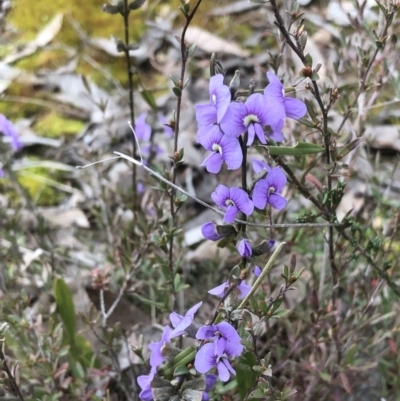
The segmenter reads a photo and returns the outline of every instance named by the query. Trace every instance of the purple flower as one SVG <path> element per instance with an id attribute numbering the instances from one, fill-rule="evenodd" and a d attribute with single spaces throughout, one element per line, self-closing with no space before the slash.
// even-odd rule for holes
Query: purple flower
<path id="1" fill-rule="evenodd" d="M 286 117 L 295 119 L 299 119 L 305 115 L 307 110 L 305 104 L 300 100 L 293 98 L 284 96 L 284 88 L 277 76 L 271 72 L 267 72 L 267 77 L 269 81 L 269 85 L 265 88 L 264 93 L 266 103 L 270 114 L 271 122 L 270 124 L 273 130 L 273 134 L 270 135 L 271 139 L 277 141 L 281 141 L 284 139 L 281 131 L 283 127 L 284 119 Z"/>
<path id="2" fill-rule="evenodd" d="M 262 271 L 262 270 L 259 266 L 255 266 L 253 270 L 253 274 L 258 277 L 259 277 Z"/>
<path id="3" fill-rule="evenodd" d="M 271 168 L 268 164 L 263 161 L 258 160 L 254 158 L 251 158 L 252 164 L 253 169 L 256 174 L 259 174 L 264 171 L 270 172 Z"/>
<path id="4" fill-rule="evenodd" d="M 239 168 L 242 164 L 243 156 L 241 147 L 237 138 L 228 135 L 224 135 L 221 131 L 218 125 L 216 125 L 209 127 L 200 127 L 198 135 L 198 141 L 203 147 L 212 152 L 204 161 L 201 165 L 206 167 L 207 171 L 211 173 L 218 173 L 221 169 L 223 162 L 225 162 L 229 170 L 234 170 Z M 209 132 L 204 133 L 205 129 Z"/>
<path id="5" fill-rule="evenodd" d="M 229 281 L 227 281 L 222 284 L 208 291 L 208 293 L 216 296 L 221 298 L 225 295 L 225 291 L 229 286 Z M 245 280 L 242 280 L 241 284 L 237 286 L 237 289 L 239 289 L 240 293 L 239 299 L 243 299 L 249 292 L 251 288 L 251 286 L 245 284 Z"/>
<path id="6" fill-rule="evenodd" d="M 170 313 L 170 320 L 174 329 L 170 335 L 170 339 L 171 338 L 178 336 L 184 333 L 186 329 L 188 329 L 192 324 L 194 317 L 194 315 L 201 306 L 203 302 L 199 302 L 187 311 L 183 317 L 175 312 Z"/>
<path id="7" fill-rule="evenodd" d="M 217 355 L 221 355 L 225 348 L 227 343 L 235 344 L 235 347 L 231 350 L 237 354 L 232 356 L 236 356 L 240 355 L 243 349 L 243 345 L 240 342 L 240 337 L 237 332 L 233 326 L 226 322 L 223 322 L 216 325 L 210 325 L 201 327 L 198 331 L 196 335 L 196 339 L 204 340 L 211 339 L 215 337 L 215 352 Z"/>
<path id="8" fill-rule="evenodd" d="M 269 172 L 266 178 L 261 180 L 256 183 L 253 192 L 253 196 L 252 196 L 254 204 L 258 209 L 263 210 L 267 203 L 277 210 L 283 209 L 287 205 L 287 200 L 280 194 L 286 184 L 287 180 L 285 175 L 278 166 Z"/>
<path id="9" fill-rule="evenodd" d="M 227 342 L 225 348 L 221 354 L 215 354 L 215 349 L 214 344 L 208 343 L 202 346 L 196 355 L 194 364 L 196 369 L 199 373 L 205 373 L 214 367 L 218 368 L 217 369 L 220 380 L 224 382 L 228 381 L 230 377 L 230 373 L 236 375 L 235 371 L 230 364 L 228 357 L 234 356 L 238 356 L 237 349 L 237 344 L 234 344 Z"/>
<path id="10" fill-rule="evenodd" d="M 150 140 L 151 133 L 151 129 L 150 125 L 146 123 L 146 121 L 147 113 L 143 113 L 139 115 L 139 116 L 136 120 L 135 127 L 135 131 L 137 139 L 142 141 L 147 142 Z"/>
<path id="11" fill-rule="evenodd" d="M 153 397 L 151 387 L 151 382 L 153 381 L 155 373 L 156 373 L 156 368 L 152 367 L 150 372 L 149 375 L 142 375 L 137 378 L 138 385 L 141 387 L 141 391 L 139 395 L 139 398 L 143 401 L 152 401 Z"/>
<path id="12" fill-rule="evenodd" d="M 196 118 L 199 126 L 205 126 L 220 122 L 227 110 L 231 100 L 231 94 L 228 86 L 223 84 L 224 77 L 222 74 L 218 74 L 210 78 L 209 90 L 210 96 L 210 103 L 203 105 L 196 105 L 195 107 L 197 111 L 196 114 Z"/>
<path id="13" fill-rule="evenodd" d="M 7 119 L 3 114 L 0 114 L 0 132 L 2 132 L 4 136 L 9 137 L 11 142 L 11 147 L 16 151 L 22 148 L 23 146 L 19 139 L 17 130 L 16 129 L 12 122 Z"/>
<path id="14" fill-rule="evenodd" d="M 228 109 L 221 123 L 221 128 L 224 133 L 228 135 L 238 136 L 248 131 L 248 137 L 247 146 L 250 146 L 253 142 L 256 135 L 262 144 L 266 144 L 266 141 L 264 131 L 264 125 L 270 125 L 270 119 L 264 95 L 259 94 L 251 94 L 244 104 L 235 102 L 230 104 Z"/>
<path id="15" fill-rule="evenodd" d="M 239 254 L 243 257 L 247 258 L 251 257 L 252 253 L 252 249 L 250 244 L 247 240 L 243 238 L 239 243 L 237 247 Z"/>
<path id="16" fill-rule="evenodd" d="M 217 380 L 217 375 L 213 374 L 209 374 L 205 376 L 206 386 L 205 390 L 203 393 L 202 401 L 208 401 L 209 399 L 209 397 L 208 392 L 212 390 L 212 389 L 215 385 Z"/>
<path id="17" fill-rule="evenodd" d="M 158 366 L 166 359 L 162 353 L 162 349 L 165 345 L 165 344 L 170 342 L 171 338 L 171 328 L 168 326 L 166 326 L 162 335 L 161 341 L 149 344 L 149 348 L 152 352 L 150 358 L 150 364 L 152 368 L 156 368 Z"/>
<path id="18" fill-rule="evenodd" d="M 219 185 L 216 189 L 211 195 L 214 202 L 221 208 L 226 210 L 223 221 L 226 223 L 233 223 L 238 213 L 241 212 L 248 216 L 252 214 L 254 210 L 254 206 L 247 193 L 243 190 L 239 188 L 235 187 L 230 189 L 223 185 Z"/>
<path id="19" fill-rule="evenodd" d="M 220 235 L 219 235 L 216 230 L 215 224 L 211 222 L 206 222 L 201 228 L 202 233 L 204 237 L 205 238 L 212 241 L 217 241 L 224 237 Z"/>

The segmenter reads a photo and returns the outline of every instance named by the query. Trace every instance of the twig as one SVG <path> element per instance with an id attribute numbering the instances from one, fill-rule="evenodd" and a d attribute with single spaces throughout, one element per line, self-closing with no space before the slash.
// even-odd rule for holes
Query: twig
<path id="1" fill-rule="evenodd" d="M 133 76 L 133 72 L 132 65 L 129 52 L 129 13 L 128 0 L 124 0 L 124 10 L 123 14 L 124 26 L 125 43 L 124 50 L 126 61 L 126 65 L 128 78 L 129 92 L 129 100 L 130 118 L 132 126 L 135 126 L 134 105 L 134 97 Z M 137 210 L 137 175 L 136 166 L 134 165 L 132 170 L 133 176 L 132 175 L 133 197 L 133 211 Z M 135 159 L 137 150 L 136 140 L 133 137 L 133 156 Z"/>
<path id="2" fill-rule="evenodd" d="M 182 97 L 182 91 L 184 88 L 184 82 L 187 62 L 189 55 L 189 50 L 185 38 L 186 32 L 194 16 L 200 5 L 202 0 L 198 0 L 190 14 L 185 14 L 186 20 L 185 24 L 183 28 L 180 40 L 181 56 L 182 61 L 181 66 L 181 70 L 178 85 L 181 92 L 177 98 L 176 115 L 174 123 L 174 141 L 173 156 L 172 179 L 172 183 L 175 184 L 177 176 L 177 163 L 178 143 L 180 124 Z M 169 246 L 168 263 L 173 294 L 175 295 L 175 291 L 173 283 L 174 273 L 173 246 L 174 236 L 170 235 Z M 172 222 L 172 226 L 175 226 L 175 219 L 177 211 L 175 207 L 175 187 L 172 188 L 170 196 L 170 210 Z"/>
<path id="3" fill-rule="evenodd" d="M 357 103 L 359 97 L 366 89 L 366 82 L 368 78 L 369 74 L 379 52 L 383 47 L 377 46 L 373 54 L 370 58 L 369 62 L 360 80 L 360 86 L 358 91 L 355 96 L 354 100 L 350 106 L 348 106 L 348 109 L 343 118 L 340 125 L 336 132 L 338 136 L 345 123 L 351 115 L 353 109 Z M 386 23 L 382 32 L 379 38 L 382 39 L 386 37 L 390 26 L 394 19 L 388 16 L 384 16 L 386 17 Z M 395 11 L 391 11 L 389 14 L 394 15 Z"/>
<path id="4" fill-rule="evenodd" d="M 2 368 L 6 373 L 10 382 L 20 401 L 24 401 L 24 398 L 14 377 L 9 369 L 9 368 L 6 361 L 5 356 L 2 349 L 3 341 L 0 341 L 0 359 L 2 362 Z"/>

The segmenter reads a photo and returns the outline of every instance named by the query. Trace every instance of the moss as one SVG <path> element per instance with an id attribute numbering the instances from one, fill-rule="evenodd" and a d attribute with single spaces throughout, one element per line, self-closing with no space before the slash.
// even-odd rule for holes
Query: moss
<path id="1" fill-rule="evenodd" d="M 83 129 L 84 125 L 83 121 L 72 119 L 67 119 L 58 115 L 58 113 L 52 111 L 48 113 L 35 124 L 34 129 L 38 134 L 47 137 L 59 137 L 65 135 L 74 135 L 78 133 Z"/>
<path id="2" fill-rule="evenodd" d="M 60 203 L 64 197 L 64 193 L 44 182 L 46 179 L 54 181 L 61 180 L 62 176 L 62 173 L 47 168 L 37 167 L 31 167 L 18 172 L 17 173 L 17 179 L 20 184 L 26 191 L 31 200 L 38 206 L 54 206 Z M 30 157 L 29 160 L 35 161 L 39 158 Z"/>

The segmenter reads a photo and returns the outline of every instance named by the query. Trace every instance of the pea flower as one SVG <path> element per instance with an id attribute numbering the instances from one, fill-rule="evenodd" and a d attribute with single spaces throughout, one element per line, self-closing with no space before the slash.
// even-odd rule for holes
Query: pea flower
<path id="1" fill-rule="evenodd" d="M 266 178 L 261 180 L 256 183 L 253 192 L 253 196 L 252 196 L 255 207 L 261 210 L 265 208 L 266 204 L 270 204 L 274 209 L 279 210 L 283 209 L 287 205 L 287 200 L 280 194 L 286 184 L 287 180 L 285 175 L 278 166 L 271 170 L 268 174 Z"/>
<path id="2" fill-rule="evenodd" d="M 216 296 L 222 298 L 224 295 L 226 290 L 229 286 L 229 281 L 227 281 L 222 284 L 208 291 L 208 293 Z M 240 292 L 239 299 L 243 299 L 250 292 L 251 286 L 245 284 L 245 280 L 241 280 L 243 281 L 237 286 L 237 288 Z"/>
<path id="3" fill-rule="evenodd" d="M 244 237 L 238 244 L 237 248 L 239 253 L 242 257 L 249 258 L 252 254 L 252 249 L 250 244 Z"/>
<path id="4" fill-rule="evenodd" d="M 213 374 L 209 374 L 205 376 L 206 386 L 205 391 L 204 389 L 202 400 L 200 401 L 209 401 L 209 397 L 208 392 L 212 390 L 212 389 L 215 385 L 217 380 L 217 375 Z"/>
<path id="5" fill-rule="evenodd" d="M 136 120 L 135 125 L 135 133 L 138 140 L 143 140 L 141 141 L 147 142 L 150 140 L 151 134 L 151 129 L 150 125 L 146 123 L 147 113 L 142 112 Z"/>
<path id="6" fill-rule="evenodd" d="M 228 342 L 235 345 L 234 350 L 238 354 L 234 356 L 240 355 L 243 349 L 243 346 L 240 342 L 240 337 L 237 332 L 233 326 L 226 322 L 222 322 L 216 325 L 210 325 L 201 327 L 196 334 L 196 338 L 200 340 L 207 340 L 215 338 L 214 345 L 215 343 L 215 354 L 222 354 Z"/>
<path id="7" fill-rule="evenodd" d="M 198 134 L 198 141 L 203 147 L 212 152 L 204 161 L 201 165 L 206 167 L 207 171 L 211 173 L 217 173 L 221 170 L 223 162 L 225 162 L 229 170 L 234 170 L 239 168 L 242 164 L 243 156 L 241 147 L 237 138 L 223 134 L 218 125 L 215 125 L 210 127 L 201 127 Z M 205 128 L 209 131 L 206 133 L 201 133 Z"/>
<path id="8" fill-rule="evenodd" d="M 214 202 L 221 208 L 226 210 L 223 220 L 226 223 L 233 223 L 238 213 L 241 212 L 248 216 L 252 214 L 254 210 L 254 205 L 245 191 L 239 188 L 235 187 L 230 189 L 223 185 L 219 185 L 216 189 L 211 195 Z"/>
<path id="9" fill-rule="evenodd" d="M 137 378 L 138 385 L 141 387 L 141 391 L 139 395 L 139 398 L 143 401 L 152 401 L 153 399 L 152 391 L 151 386 L 151 382 L 153 381 L 156 371 L 156 367 L 152 367 L 150 373 L 147 375 L 142 375 Z"/>
<path id="10" fill-rule="evenodd" d="M 11 146 L 14 151 L 17 151 L 23 147 L 23 145 L 19 139 L 17 130 L 16 129 L 12 122 L 6 118 L 3 114 L 0 114 L 0 131 L 4 136 L 9 137 L 10 143 L 11 141 Z"/>
<path id="11" fill-rule="evenodd" d="M 267 72 L 267 77 L 269 81 L 269 85 L 264 90 L 265 101 L 269 110 L 271 121 L 271 126 L 274 131 L 270 138 L 280 142 L 284 139 L 281 131 L 286 117 L 294 119 L 302 118 L 306 113 L 307 109 L 304 103 L 298 99 L 284 96 L 284 88 L 277 76 L 271 72 Z"/>
<path id="12" fill-rule="evenodd" d="M 259 139 L 262 144 L 266 144 L 266 140 L 264 132 L 264 125 L 270 125 L 271 121 L 270 114 L 266 106 L 265 96 L 256 93 L 249 96 L 245 103 L 234 102 L 230 104 L 226 113 L 220 124 L 222 130 L 226 135 L 238 136 L 248 131 L 247 147 L 253 143 L 255 136 Z"/>
<path id="13" fill-rule="evenodd" d="M 217 241 L 224 237 L 220 235 L 216 232 L 215 224 L 211 222 L 206 222 L 201 228 L 202 233 L 204 237 L 205 238 L 212 241 Z"/>
<path id="14" fill-rule="evenodd" d="M 231 100 L 231 94 L 228 86 L 223 84 L 224 76 L 221 74 L 216 74 L 215 76 L 211 77 L 209 85 L 210 100 L 210 104 L 200 105 L 196 105 L 195 107 L 197 111 L 196 114 L 196 118 L 199 126 L 205 126 L 220 122 L 224 116 L 227 110 Z"/>
<path id="15" fill-rule="evenodd" d="M 230 377 L 230 373 L 236 376 L 236 371 L 232 367 L 228 359 L 230 357 L 238 356 L 242 351 L 244 347 L 240 344 L 234 344 L 227 342 L 224 350 L 220 353 L 216 354 L 214 344 L 210 343 L 204 344 L 197 353 L 196 355 L 194 364 L 196 369 L 199 373 L 206 373 L 215 366 L 217 369 L 220 380 L 224 382 L 228 381 Z"/>
<path id="16" fill-rule="evenodd" d="M 166 326 L 163 332 L 162 336 L 161 341 L 149 344 L 149 348 L 152 352 L 150 358 L 150 364 L 152 368 L 156 368 L 158 366 L 166 359 L 162 352 L 163 347 L 168 343 L 169 343 L 172 337 L 171 336 L 172 332 L 170 327 Z"/>
<path id="17" fill-rule="evenodd" d="M 259 266 L 255 266 L 253 270 L 253 274 L 257 277 L 259 277 L 261 274 L 262 270 Z"/>
<path id="18" fill-rule="evenodd" d="M 256 174 L 260 174 L 261 172 L 265 171 L 269 172 L 271 169 L 271 167 L 265 162 L 254 158 L 250 158 L 250 159 L 252 163 L 253 170 Z"/>
<path id="19" fill-rule="evenodd" d="M 175 312 L 170 313 L 170 320 L 174 329 L 170 336 L 172 338 L 181 335 L 186 331 L 190 335 L 194 335 L 194 331 L 196 331 L 197 327 L 192 327 L 192 330 L 190 330 L 191 326 L 195 326 L 193 324 L 194 316 L 197 311 L 201 306 L 203 302 L 199 302 L 187 311 L 185 315 L 182 316 Z"/>

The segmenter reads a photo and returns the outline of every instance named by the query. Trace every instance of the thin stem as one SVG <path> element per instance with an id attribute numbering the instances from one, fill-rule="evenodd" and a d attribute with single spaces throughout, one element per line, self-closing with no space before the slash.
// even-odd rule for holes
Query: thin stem
<path id="1" fill-rule="evenodd" d="M 129 90 L 129 100 L 130 118 L 130 122 L 133 127 L 135 126 L 134 103 L 133 71 L 129 51 L 129 15 L 128 0 L 124 0 L 124 11 L 123 15 L 124 25 L 125 47 L 125 53 Z M 133 200 L 133 211 L 137 210 L 137 172 L 136 165 L 133 165 L 132 174 Z M 137 146 L 135 138 L 133 138 L 133 158 L 136 158 Z"/>
<path id="2" fill-rule="evenodd" d="M 191 13 L 185 15 L 186 19 L 182 32 L 180 43 L 182 64 L 181 62 L 181 70 L 178 84 L 181 91 L 184 89 L 184 82 L 187 62 L 189 55 L 189 50 L 185 38 L 186 32 L 202 0 L 198 0 Z M 172 184 L 175 185 L 177 176 L 177 165 L 178 141 L 179 135 L 182 99 L 181 95 L 177 96 L 176 117 L 174 123 L 174 138 L 173 161 L 174 159 L 172 170 Z M 168 264 L 172 282 L 173 279 L 174 271 L 173 249 L 174 237 L 172 234 L 169 241 Z M 172 186 L 170 197 L 170 211 L 172 222 L 172 227 L 175 227 L 175 219 L 177 211 L 175 207 L 175 190 L 177 189 Z M 174 287 L 173 290 L 175 292 Z"/>
<path id="3" fill-rule="evenodd" d="M 360 86 L 358 91 L 355 96 L 354 100 L 351 105 L 348 106 L 348 109 L 343 118 L 340 125 L 336 132 L 338 136 L 344 126 L 345 122 L 347 121 L 351 114 L 353 109 L 357 103 L 358 99 L 362 93 L 366 90 L 366 82 L 370 73 L 372 67 L 381 48 L 377 46 L 373 54 L 370 59 L 368 64 L 360 80 Z M 386 17 L 386 23 L 382 32 L 379 38 L 385 38 L 388 32 L 389 27 L 393 21 L 393 18 Z M 394 10 L 390 13 L 394 15 Z"/>

